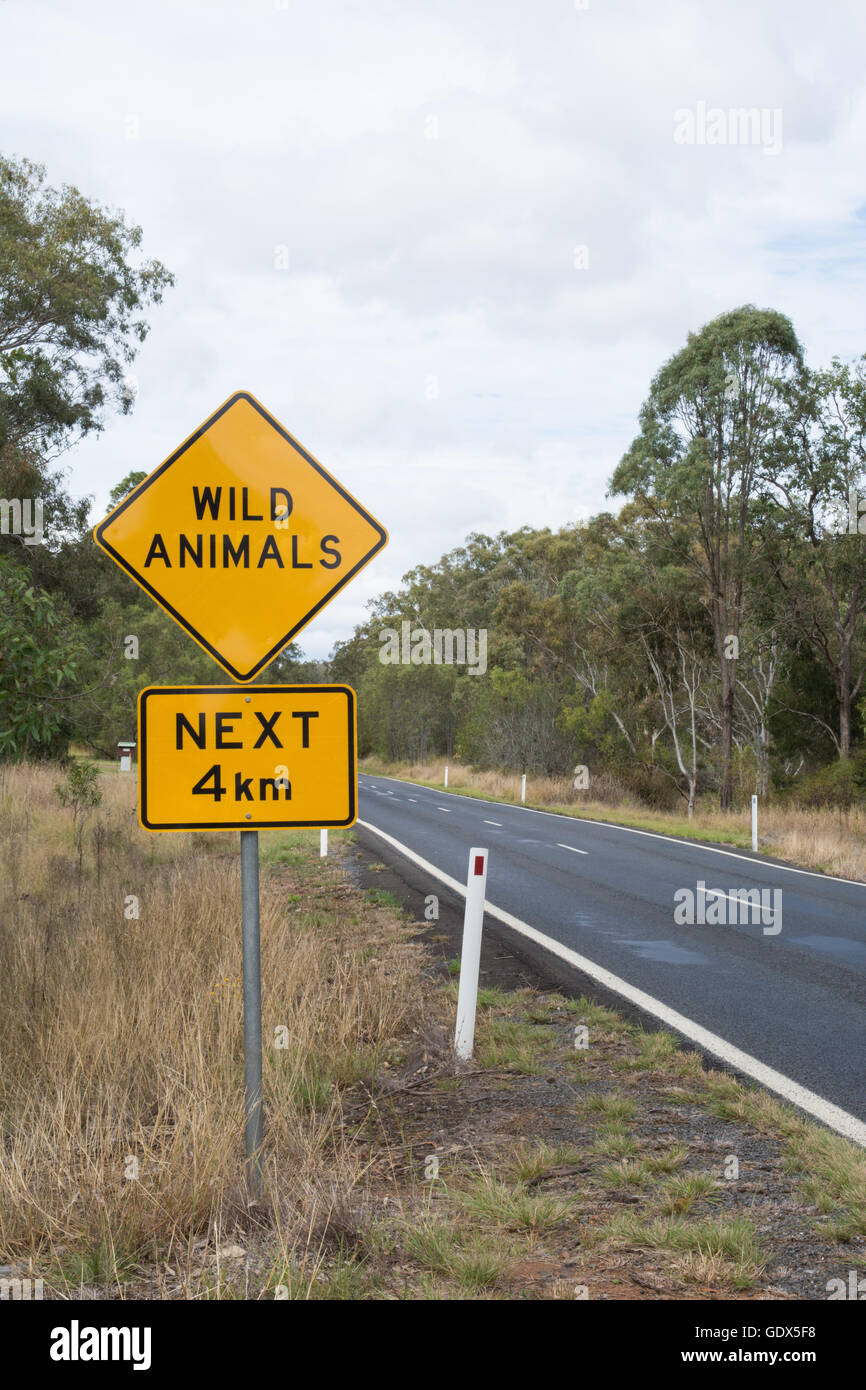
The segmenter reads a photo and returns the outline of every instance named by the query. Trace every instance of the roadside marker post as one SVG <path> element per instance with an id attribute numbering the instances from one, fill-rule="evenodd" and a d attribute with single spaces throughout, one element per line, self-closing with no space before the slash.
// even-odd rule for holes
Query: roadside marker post
<path id="1" fill-rule="evenodd" d="M 758 847 L 758 797 L 754 793 L 751 798 L 752 851 L 757 853 Z"/>
<path id="2" fill-rule="evenodd" d="M 473 1050 L 478 988 L 488 857 L 488 850 L 484 848 L 470 848 L 466 893 L 455 1034 L 455 1051 L 462 1060 L 471 1058 Z"/>
<path id="3" fill-rule="evenodd" d="M 356 819 L 357 784 L 355 692 L 346 686 L 250 686 L 252 681 L 388 542 L 387 532 L 248 391 L 231 395 L 173 454 L 135 487 L 94 530 L 94 541 L 239 684 L 219 687 L 150 687 L 139 694 L 139 821 L 149 831 L 240 830 L 245 1092 L 245 1170 L 249 1195 L 258 1201 L 264 1195 L 259 866 L 258 829 L 319 827 L 321 857 L 327 855 L 327 825 L 351 826 Z"/>
<path id="4" fill-rule="evenodd" d="M 521 791 L 521 802 L 525 804 L 526 796 L 526 775 L 525 772 L 522 776 Z"/>
<path id="5" fill-rule="evenodd" d="M 449 768 L 446 764 L 444 771 L 444 788 L 447 789 L 448 785 Z"/>

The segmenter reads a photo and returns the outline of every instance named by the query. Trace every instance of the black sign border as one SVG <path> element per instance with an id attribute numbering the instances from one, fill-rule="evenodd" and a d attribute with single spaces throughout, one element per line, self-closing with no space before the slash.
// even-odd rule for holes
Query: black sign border
<path id="1" fill-rule="evenodd" d="M 287 820 L 258 823 L 245 820 L 236 822 L 152 823 L 147 820 L 147 788 L 146 784 L 147 752 L 147 701 L 149 696 L 180 695 L 199 693 L 237 696 L 240 690 L 236 686 L 153 686 L 144 688 L 139 694 L 138 709 L 139 771 L 139 817 L 142 827 L 150 831 L 197 831 L 262 830 L 292 828 L 343 828 L 353 825 L 357 817 L 356 792 L 357 769 L 355 739 L 356 715 L 356 692 L 346 685 L 273 685 L 252 687 L 256 694 L 308 694 L 339 693 L 346 694 L 349 749 L 349 818 L 344 820 L 318 821 Z"/>

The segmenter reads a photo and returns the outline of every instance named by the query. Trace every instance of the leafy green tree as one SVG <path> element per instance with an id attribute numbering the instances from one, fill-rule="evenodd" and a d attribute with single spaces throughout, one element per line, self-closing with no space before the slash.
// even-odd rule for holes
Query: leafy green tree
<path id="1" fill-rule="evenodd" d="M 0 759 L 15 761 L 31 758 L 65 758 L 72 725 L 68 697 L 77 682 L 85 656 L 84 636 L 62 599 L 35 587 L 26 571 L 9 558 L 0 556 L 0 650 L 4 654 L 0 669 Z"/>
<path id="2" fill-rule="evenodd" d="M 69 494 L 63 472 L 52 469 L 33 449 L 9 445 L 0 449 L 0 498 L 30 502 L 30 525 L 35 524 L 35 503 L 41 501 L 43 535 L 40 544 L 29 543 L 23 534 L 0 533 L 0 552 L 29 570 L 32 582 L 36 587 L 66 597 L 75 615 L 86 619 L 95 612 L 95 567 L 87 551 L 97 549 L 90 542 L 88 523 L 89 499 L 75 499 Z"/>
<path id="3" fill-rule="evenodd" d="M 327 683 L 330 679 L 327 662 L 306 658 L 299 644 L 293 641 L 253 680 L 252 685 L 282 684 L 316 684 Z"/>
<path id="4" fill-rule="evenodd" d="M 133 489 L 147 477 L 146 471 L 134 470 L 128 474 L 110 491 L 108 512 L 112 511 Z"/>
<path id="5" fill-rule="evenodd" d="M 102 791 L 99 784 L 99 770 L 95 764 L 85 762 L 75 762 L 68 768 L 65 781 L 56 785 L 55 791 L 62 806 L 72 808 L 78 861 L 78 874 L 79 888 L 83 875 L 84 835 L 88 819 L 93 809 L 102 803 Z"/>
<path id="6" fill-rule="evenodd" d="M 417 666 L 385 666 L 377 661 L 367 669 L 358 685 L 359 751 L 363 754 L 375 751 L 387 759 L 422 762 L 435 753 L 449 749 L 453 740 L 453 721 L 452 704 L 455 676 L 453 667 L 429 665 Z"/>
<path id="7" fill-rule="evenodd" d="M 719 680 L 720 804 L 723 810 L 732 805 L 732 757 L 738 664 L 729 639 L 739 640 L 759 538 L 755 523 L 755 506 L 761 490 L 762 474 L 778 429 L 786 383 L 802 364 L 802 350 L 789 320 L 782 314 L 748 305 L 720 316 L 689 337 L 686 345 L 656 374 L 640 416 L 641 431 L 615 471 L 610 485 L 615 494 L 633 493 L 664 528 L 674 563 L 690 568 L 703 593 L 711 616 Z"/>
<path id="8" fill-rule="evenodd" d="M 778 579 L 782 589 L 780 612 L 833 680 L 838 708 L 836 727 L 823 718 L 841 760 L 851 755 L 856 700 L 866 677 L 866 536 L 860 531 L 859 505 L 866 507 L 866 355 L 853 365 L 834 359 L 829 370 L 802 370 L 787 388 L 788 416 L 785 429 L 778 432 L 771 458 L 769 483 L 784 519 L 784 543 L 779 546 Z M 848 527 L 851 495 L 855 501 L 852 532 Z"/>
<path id="9" fill-rule="evenodd" d="M 570 741 L 558 725 L 560 706 L 556 688 L 548 681 L 531 677 L 521 670 L 494 668 L 490 673 L 490 680 L 478 683 L 479 687 L 464 712 L 456 737 L 456 749 L 459 757 L 484 766 L 496 766 L 515 772 L 535 772 L 548 775 L 561 771 L 569 759 Z"/>
<path id="10" fill-rule="evenodd" d="M 128 413 L 135 397 L 126 373 L 149 329 L 144 314 L 148 306 L 159 302 L 174 277 L 156 260 L 140 260 L 141 229 L 89 199 L 69 185 L 56 189 L 45 184 L 45 168 L 28 160 L 0 157 L 0 448 L 13 445 L 34 450 L 41 457 L 102 426 L 105 408 L 110 405 Z"/>
<path id="11" fill-rule="evenodd" d="M 148 684 L 208 685 L 226 683 L 225 672 L 165 613 L 126 576 L 127 591 L 120 600 L 114 596 L 104 599 L 97 618 L 88 626 L 88 650 L 81 667 L 80 688 L 70 705 L 76 737 L 106 758 L 115 758 L 119 740 L 135 736 L 138 694 Z"/>

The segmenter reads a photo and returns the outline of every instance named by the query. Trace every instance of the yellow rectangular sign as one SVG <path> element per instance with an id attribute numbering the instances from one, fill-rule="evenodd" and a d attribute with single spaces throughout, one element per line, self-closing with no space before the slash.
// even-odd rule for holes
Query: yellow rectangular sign
<path id="1" fill-rule="evenodd" d="M 221 830 L 349 826 L 357 818 L 356 705 L 354 690 L 346 686 L 148 687 L 139 694 L 139 820 L 150 831 Z"/>

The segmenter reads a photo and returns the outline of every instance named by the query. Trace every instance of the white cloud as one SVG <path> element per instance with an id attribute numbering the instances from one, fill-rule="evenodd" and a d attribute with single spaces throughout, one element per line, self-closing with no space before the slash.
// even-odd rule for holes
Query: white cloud
<path id="1" fill-rule="evenodd" d="M 52 182 L 68 180 L 143 224 L 146 249 L 178 274 L 135 369 L 140 389 L 135 412 L 69 455 L 73 486 L 104 503 L 111 486 L 132 468 L 152 469 L 233 389 L 248 388 L 389 528 L 392 543 L 303 636 L 305 648 L 321 655 L 362 616 L 365 599 L 460 543 L 468 530 L 562 523 L 603 507 L 607 479 L 630 441 L 650 376 L 689 332 L 722 310 L 749 301 L 787 311 L 815 361 L 866 350 L 862 321 L 866 14 L 855 0 L 838 0 L 827 16 L 802 0 L 731 0 L 723 7 L 680 2 L 536 0 L 536 4 L 403 0 L 334 0 L 279 8 L 270 0 L 153 0 L 147 7 L 6 0 L 0 7 L 4 73 L 0 105 L 5 150 L 45 161 Z M 774 158 L 753 147 L 682 147 L 673 141 L 674 112 L 697 104 L 782 108 L 784 149 Z M 276 246 L 288 246 L 289 271 L 274 269 Z M 574 267 L 576 245 L 588 247 L 589 269 Z M 125 138 L 130 116 L 141 124 L 136 139 Z"/>

